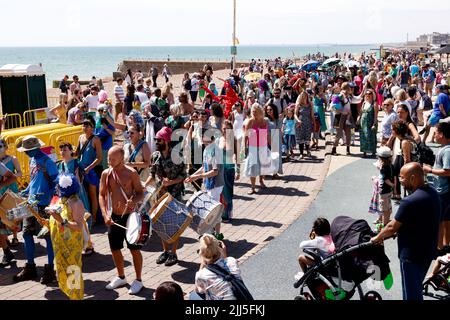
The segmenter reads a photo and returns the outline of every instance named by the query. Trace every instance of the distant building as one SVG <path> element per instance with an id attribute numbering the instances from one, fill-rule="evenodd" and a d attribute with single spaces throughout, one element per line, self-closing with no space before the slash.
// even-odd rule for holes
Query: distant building
<path id="1" fill-rule="evenodd" d="M 431 34 L 427 34 L 421 35 L 417 38 L 417 42 L 420 43 L 426 43 L 429 45 L 435 46 L 439 46 L 442 44 L 450 44 L 450 33 L 442 33 L 434 32 Z"/>

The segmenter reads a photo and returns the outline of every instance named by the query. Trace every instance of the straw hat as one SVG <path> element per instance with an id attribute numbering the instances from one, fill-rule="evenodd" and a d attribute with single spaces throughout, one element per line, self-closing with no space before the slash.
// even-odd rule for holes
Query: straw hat
<path id="1" fill-rule="evenodd" d="M 45 145 L 42 141 L 34 136 L 30 135 L 24 137 L 21 142 L 18 143 L 17 147 L 17 151 L 22 152 L 38 149 Z"/>

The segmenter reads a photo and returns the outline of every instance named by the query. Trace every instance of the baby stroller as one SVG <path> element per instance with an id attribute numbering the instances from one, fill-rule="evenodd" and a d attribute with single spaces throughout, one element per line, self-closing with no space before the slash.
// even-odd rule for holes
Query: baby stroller
<path id="1" fill-rule="evenodd" d="M 392 287 L 392 277 L 389 266 L 389 260 L 384 252 L 384 247 L 370 242 L 371 237 L 375 235 L 365 220 L 356 220 L 349 217 L 339 216 L 331 223 L 331 235 L 336 248 L 335 253 L 323 260 L 314 250 L 304 249 L 305 253 L 311 257 L 315 262 L 293 286 L 300 289 L 300 293 L 294 300 L 350 300 L 357 290 L 360 300 L 382 300 L 381 295 L 375 291 L 362 292 L 361 283 L 370 278 L 379 281 L 385 281 L 385 287 Z"/>
<path id="2" fill-rule="evenodd" d="M 442 266 L 438 273 L 423 282 L 423 295 L 426 296 L 441 300 L 450 300 L 450 261 L 442 262 L 441 260 Z M 446 293 L 444 295 L 440 294 L 436 292 Z M 435 292 L 431 292 L 431 287 Z"/>

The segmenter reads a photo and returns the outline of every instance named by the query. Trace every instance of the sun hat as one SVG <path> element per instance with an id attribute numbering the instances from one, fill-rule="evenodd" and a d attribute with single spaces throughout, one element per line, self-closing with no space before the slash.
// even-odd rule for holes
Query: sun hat
<path id="1" fill-rule="evenodd" d="M 22 141 L 20 141 L 16 147 L 17 147 L 17 151 L 22 152 L 29 151 L 37 149 L 39 149 L 45 145 L 42 141 L 34 136 L 30 135 L 29 136 L 25 136 Z"/>
<path id="2" fill-rule="evenodd" d="M 392 151 L 389 147 L 385 146 L 383 146 L 377 149 L 377 156 L 378 156 L 382 158 L 387 158 L 392 157 Z"/>

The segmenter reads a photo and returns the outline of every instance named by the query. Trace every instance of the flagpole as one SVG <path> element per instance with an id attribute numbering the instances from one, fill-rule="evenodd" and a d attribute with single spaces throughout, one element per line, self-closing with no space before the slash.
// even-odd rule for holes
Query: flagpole
<path id="1" fill-rule="evenodd" d="M 233 0 L 233 43 L 233 48 L 237 47 L 236 46 L 236 0 Z M 235 69 L 236 65 L 236 56 L 235 52 L 233 52 L 232 63 L 232 68 Z"/>

